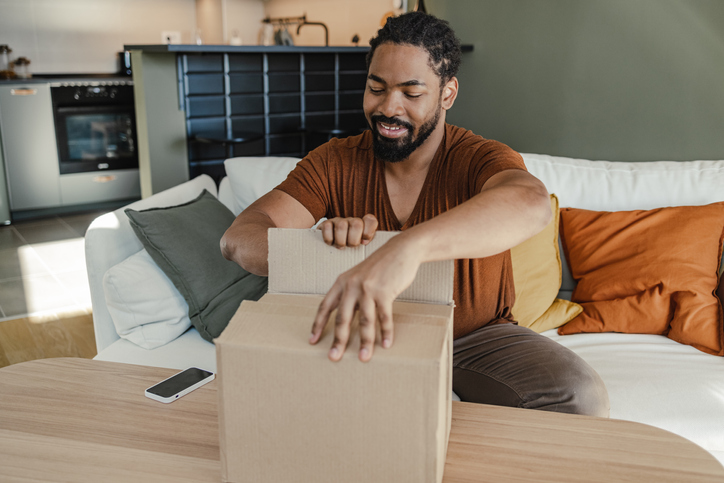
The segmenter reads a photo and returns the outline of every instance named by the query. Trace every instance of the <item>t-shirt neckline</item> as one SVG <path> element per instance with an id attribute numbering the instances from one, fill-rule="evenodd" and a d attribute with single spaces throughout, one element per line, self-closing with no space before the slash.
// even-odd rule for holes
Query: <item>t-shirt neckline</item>
<path id="1" fill-rule="evenodd" d="M 448 124 L 444 125 L 443 137 L 434 155 L 427 172 L 421 189 L 412 211 L 403 225 L 393 209 L 386 182 L 385 161 L 378 159 L 372 150 L 374 159 L 377 163 L 380 171 L 381 183 L 383 189 L 384 203 L 391 216 L 391 218 L 394 223 L 394 228 L 398 231 L 402 231 L 412 226 L 411 222 L 417 217 L 421 209 L 421 201 L 425 192 L 430 186 L 432 173 L 439 163 L 447 138 Z"/>

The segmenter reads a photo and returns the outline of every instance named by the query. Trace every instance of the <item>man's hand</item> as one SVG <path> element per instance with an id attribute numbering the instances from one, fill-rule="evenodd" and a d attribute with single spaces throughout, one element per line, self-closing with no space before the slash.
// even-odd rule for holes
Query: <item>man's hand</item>
<path id="1" fill-rule="evenodd" d="M 392 314 L 392 305 L 397 296 L 412 284 L 420 264 L 419 253 L 402 234 L 394 237 L 363 261 L 348 271 L 340 275 L 321 303 L 312 328 L 310 343 L 315 345 L 319 340 L 331 313 L 336 307 L 335 335 L 329 358 L 333 361 L 339 361 L 345 352 L 350 335 L 350 327 L 356 311 L 359 311 L 360 350 L 359 359 L 364 362 L 369 361 L 373 354 L 376 336 L 376 326 L 379 321 L 381 329 L 382 345 L 386 349 L 392 345 L 394 337 Z"/>
<path id="2" fill-rule="evenodd" d="M 360 245 L 366 245 L 373 239 L 378 226 L 378 222 L 375 216 L 371 214 L 367 214 L 362 218 L 341 218 L 339 217 L 326 220 L 319 225 L 318 229 L 322 231 L 323 239 L 326 244 L 341 248 L 348 246 L 351 247 L 356 247 Z"/>

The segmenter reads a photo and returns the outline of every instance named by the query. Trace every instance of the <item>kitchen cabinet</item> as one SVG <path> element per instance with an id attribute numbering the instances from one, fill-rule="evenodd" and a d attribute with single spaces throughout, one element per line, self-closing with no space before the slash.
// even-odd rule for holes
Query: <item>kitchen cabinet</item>
<path id="1" fill-rule="evenodd" d="M 10 209 L 14 211 L 41 208 L 56 207 L 61 205 L 58 156 L 55 141 L 55 132 L 49 83 L 33 83 L 26 86 L 22 84 L 0 85 L 0 128 L 2 132 L 3 151 L 9 191 Z"/>
<path id="2" fill-rule="evenodd" d="M 5 171 L 5 164 L 3 154 L 2 141 L 2 137 L 0 134 L 0 223 L 5 225 L 10 224 L 11 220 L 9 201 Z"/>

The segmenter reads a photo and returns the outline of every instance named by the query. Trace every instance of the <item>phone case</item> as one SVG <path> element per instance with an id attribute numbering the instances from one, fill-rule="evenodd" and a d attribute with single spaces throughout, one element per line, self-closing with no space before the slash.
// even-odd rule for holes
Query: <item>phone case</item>
<path id="1" fill-rule="evenodd" d="M 211 375 L 194 384 L 189 386 L 174 394 L 168 397 L 164 397 L 149 391 L 159 385 L 177 376 L 190 369 L 195 369 L 193 368 L 187 368 L 151 386 L 145 390 L 145 396 L 151 399 L 164 403 L 170 403 L 200 387 L 214 380 L 215 378 L 215 373 L 210 373 Z M 204 372 L 210 372 L 209 370 Z"/>

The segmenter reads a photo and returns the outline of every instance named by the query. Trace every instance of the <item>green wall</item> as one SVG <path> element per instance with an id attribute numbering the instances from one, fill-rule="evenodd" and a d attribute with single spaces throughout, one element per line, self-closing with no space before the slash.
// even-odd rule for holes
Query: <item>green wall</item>
<path id="1" fill-rule="evenodd" d="M 474 52 L 463 54 L 463 65 L 459 74 L 460 94 L 447 119 L 486 137 L 503 141 L 518 151 L 576 157 L 628 161 L 711 159 L 724 159 L 724 0 L 426 0 L 429 12 L 449 21 L 464 44 L 474 44 Z"/>

